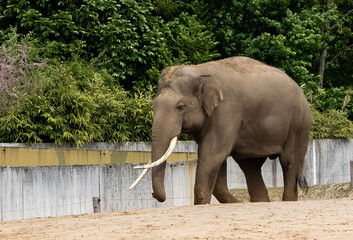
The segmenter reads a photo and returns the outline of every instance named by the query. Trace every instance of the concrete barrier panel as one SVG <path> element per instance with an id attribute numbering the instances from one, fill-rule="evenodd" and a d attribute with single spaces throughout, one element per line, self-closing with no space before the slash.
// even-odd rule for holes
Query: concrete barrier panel
<path id="1" fill-rule="evenodd" d="M 92 196 L 99 196 L 99 183 L 98 166 L 92 165 L 81 165 L 79 166 L 58 166 L 24 167 L 0 167 L 1 191 L 1 221 L 5 221 L 19 219 L 24 219 L 34 217 L 59 216 L 73 214 L 91 213 L 93 211 Z"/>
<path id="2" fill-rule="evenodd" d="M 314 140 L 310 142 L 306 156 L 306 160 L 304 168 L 304 174 L 306 177 L 309 185 L 319 185 L 331 183 L 349 182 L 349 163 L 350 159 L 353 159 L 353 140 L 338 140 L 322 139 L 320 140 Z"/>

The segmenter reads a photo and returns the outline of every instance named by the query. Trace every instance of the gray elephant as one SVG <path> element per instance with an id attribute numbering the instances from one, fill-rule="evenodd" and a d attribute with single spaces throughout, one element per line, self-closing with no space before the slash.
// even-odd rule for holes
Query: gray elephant
<path id="1" fill-rule="evenodd" d="M 231 203 L 239 201 L 229 192 L 227 185 L 227 159 L 230 155 L 238 163 L 245 175 L 251 202 L 269 201 L 268 193 L 261 174 L 261 168 L 267 158 L 274 159 L 279 157 L 283 172 L 284 186 L 283 201 L 294 201 L 298 199 L 297 182 L 297 177 L 303 166 L 308 143 L 311 123 L 311 116 L 309 106 L 305 96 L 296 83 L 287 75 L 278 69 L 246 57 L 233 57 L 197 65 L 173 66 L 163 70 L 159 79 L 157 96 L 153 99 L 154 111 L 154 118 L 152 130 L 152 158 L 150 163 L 141 167 L 145 169 L 144 174 L 152 167 L 153 197 L 162 202 L 166 199 L 164 180 L 166 159 L 170 154 L 176 141 L 176 137 L 182 133 L 186 133 L 192 136 L 198 144 L 198 158 L 194 191 L 194 204 L 205 204 L 210 203 L 212 193 L 220 203 Z"/>

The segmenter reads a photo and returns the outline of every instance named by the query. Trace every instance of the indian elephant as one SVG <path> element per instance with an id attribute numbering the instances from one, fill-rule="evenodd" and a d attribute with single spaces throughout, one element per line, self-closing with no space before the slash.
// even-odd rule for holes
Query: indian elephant
<path id="1" fill-rule="evenodd" d="M 152 172 L 153 197 L 162 202 L 166 199 L 164 180 L 166 160 L 176 142 L 176 137 L 182 133 L 186 133 L 192 136 L 198 144 L 198 158 L 194 191 L 194 204 L 205 204 L 210 203 L 212 193 L 220 203 L 239 202 L 229 191 L 227 185 L 227 159 L 230 155 L 238 163 L 245 176 L 251 202 L 264 201 L 269 201 L 268 193 L 261 174 L 261 168 L 267 158 L 274 159 L 278 156 L 283 170 L 284 186 L 283 201 L 294 201 L 298 199 L 297 182 L 297 177 L 303 166 L 308 143 L 311 123 L 311 115 L 308 103 L 305 96 L 299 87 L 290 77 L 280 70 L 247 57 L 233 57 L 221 60 L 209 62 L 197 65 L 189 65 L 168 67 L 162 71 L 159 81 L 157 94 L 153 101 L 154 111 L 154 119 L 152 129 L 152 158 L 150 163 L 140 168 L 145 168 L 144 175 L 150 167 Z"/>

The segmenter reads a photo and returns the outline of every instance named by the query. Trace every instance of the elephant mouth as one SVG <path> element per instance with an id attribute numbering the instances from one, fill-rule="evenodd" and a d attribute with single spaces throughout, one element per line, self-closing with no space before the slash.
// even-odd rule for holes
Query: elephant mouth
<path id="1" fill-rule="evenodd" d="M 140 166 L 135 166 L 134 169 L 144 169 L 142 173 L 140 175 L 135 181 L 129 188 L 130 189 L 134 188 L 144 177 L 148 172 L 149 170 L 150 169 L 159 165 L 166 161 L 173 151 L 176 145 L 177 140 L 177 136 L 171 140 L 168 148 L 164 154 L 161 158 L 154 162 L 153 162 L 150 160 L 146 165 Z"/>

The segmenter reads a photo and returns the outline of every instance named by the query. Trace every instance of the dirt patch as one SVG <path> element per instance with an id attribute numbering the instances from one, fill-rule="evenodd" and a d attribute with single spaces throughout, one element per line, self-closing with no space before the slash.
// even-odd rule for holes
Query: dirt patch
<path id="1" fill-rule="evenodd" d="M 309 187 L 309 191 L 306 195 L 299 189 L 299 200 L 321 200 L 325 199 L 348 198 L 353 198 L 353 186 L 350 186 L 350 183 L 337 183 L 339 184 L 317 185 Z M 283 188 L 268 188 L 269 197 L 271 201 L 282 201 Z M 231 189 L 232 194 L 236 196 L 240 201 L 245 202 L 249 202 L 249 197 L 248 193 L 246 189 Z"/>
<path id="2" fill-rule="evenodd" d="M 18 240 L 29 239 L 33 240 L 46 239 L 64 240 L 71 239 L 101 240 L 120 239 L 321 239 L 353 239 L 353 206 L 352 187 L 345 185 L 331 185 L 320 187 L 318 191 L 313 187 L 310 195 L 303 197 L 297 202 L 248 203 L 230 204 L 222 204 L 151 209 L 145 209 L 73 216 L 68 216 L 52 218 L 41 218 L 0 223 L 0 240 L 11 239 Z M 281 189 L 270 189 L 272 200 L 281 195 Z M 324 200 L 311 200 L 311 196 L 317 199 L 334 197 L 334 199 Z M 338 194 L 346 198 L 337 198 Z"/>

